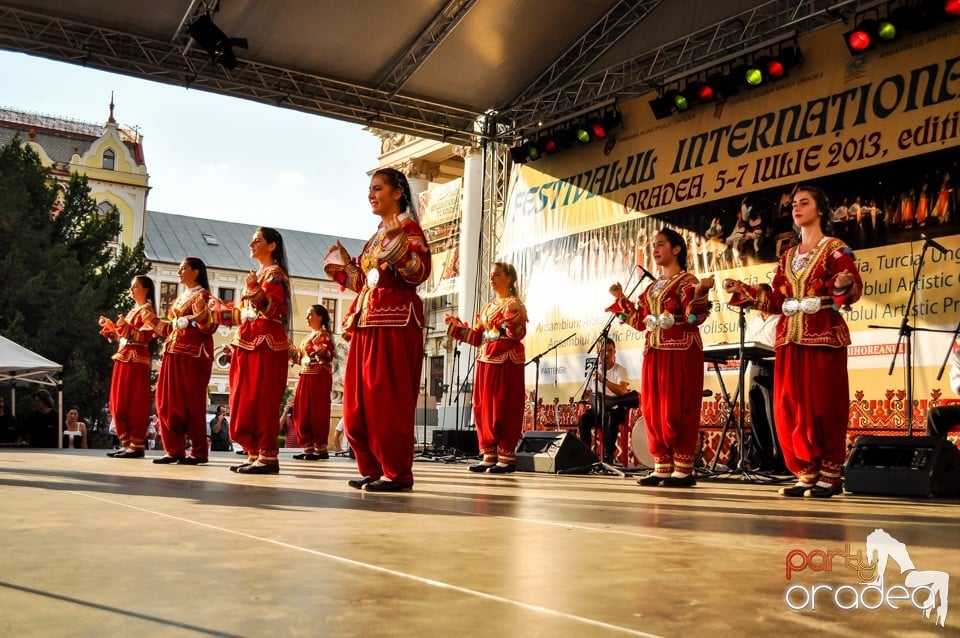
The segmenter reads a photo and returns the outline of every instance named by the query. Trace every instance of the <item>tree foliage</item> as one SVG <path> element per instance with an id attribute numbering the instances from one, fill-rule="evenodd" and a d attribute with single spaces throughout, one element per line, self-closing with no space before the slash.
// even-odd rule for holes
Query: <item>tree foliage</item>
<path id="1" fill-rule="evenodd" d="M 123 245 L 116 256 L 110 244 L 116 240 L 122 224 L 117 209 L 101 210 L 91 197 L 87 177 L 74 173 L 62 190 L 58 207 L 56 183 L 33 150 L 15 139 L 0 150 L 0 334 L 64 366 L 62 379 L 65 407 L 77 404 L 88 423 L 103 425 L 103 409 L 108 399 L 113 349 L 99 334 L 97 319 L 102 314 L 113 317 L 129 308 L 128 287 L 133 275 L 149 271 L 141 240 L 132 248 Z M 28 410 L 29 402 L 19 403 L 18 408 Z M 17 397 L 25 400 L 33 390 Z"/>

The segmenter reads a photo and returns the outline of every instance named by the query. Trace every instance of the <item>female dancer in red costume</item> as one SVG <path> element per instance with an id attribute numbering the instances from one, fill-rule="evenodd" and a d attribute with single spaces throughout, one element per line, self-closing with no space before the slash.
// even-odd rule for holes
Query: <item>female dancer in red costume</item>
<path id="1" fill-rule="evenodd" d="M 303 453 L 293 455 L 294 460 L 317 460 L 330 458 L 327 449 L 330 425 L 332 378 L 332 362 L 336 353 L 329 329 L 329 314 L 324 305 L 311 305 L 305 318 L 312 331 L 293 352 L 297 362 L 302 366 L 295 391 L 293 420 L 300 442 L 304 449 Z"/>
<path id="2" fill-rule="evenodd" d="M 247 462 L 229 468 L 242 474 L 275 474 L 279 472 L 278 413 L 286 385 L 290 344 L 288 338 L 288 314 L 290 295 L 284 244 L 281 234 L 273 228 L 260 227 L 255 232 L 249 245 L 251 257 L 259 263 L 259 269 L 248 273 L 240 307 L 232 309 L 231 321 L 239 326 L 230 344 L 231 360 L 229 375 L 230 436 L 247 454 Z"/>
<path id="3" fill-rule="evenodd" d="M 793 218 L 800 231 L 800 242 L 781 255 L 770 292 L 729 278 L 723 288 L 732 295 L 730 304 L 744 307 L 751 307 L 781 315 L 777 328 L 774 384 L 778 389 L 775 400 L 774 417 L 787 468 L 800 479 L 795 485 L 779 490 L 783 496 L 795 497 L 807 495 L 825 498 L 842 492 L 841 471 L 845 458 L 849 408 L 847 364 L 847 347 L 851 342 L 848 328 L 838 309 L 860 299 L 862 283 L 851 249 L 840 240 L 825 235 L 824 228 L 830 210 L 826 195 L 820 188 L 801 185 L 793 199 Z"/>
<path id="4" fill-rule="evenodd" d="M 359 293 L 344 320 L 344 337 L 351 340 L 345 371 L 343 407 L 346 435 L 356 458 L 361 477 L 347 482 L 353 488 L 382 492 L 407 491 L 413 486 L 414 419 L 424 353 L 423 306 L 415 288 L 429 277 L 431 265 L 426 239 L 413 214 L 409 185 L 405 176 L 393 168 L 384 168 L 375 172 L 371 179 L 368 197 L 373 213 L 382 218 L 377 233 L 367 242 L 359 258 L 354 262 L 338 242 L 327 254 L 325 272 L 341 285 Z"/>
<path id="5" fill-rule="evenodd" d="M 643 486 L 689 487 L 696 484 L 693 471 L 699 428 L 704 376 L 704 360 L 699 327 L 706 319 L 710 306 L 708 293 L 714 284 L 712 276 L 700 280 L 686 271 L 687 246 L 678 232 L 663 228 L 655 237 L 653 244 L 653 258 L 660 271 L 660 277 L 648 286 L 635 304 L 625 297 L 619 283 L 611 287 L 611 292 L 619 301 L 608 309 L 622 313 L 625 322 L 638 330 L 647 330 L 642 367 L 641 386 L 641 406 L 645 420 L 649 451 L 654 459 L 654 471 L 638 480 Z"/>
<path id="6" fill-rule="evenodd" d="M 111 341 L 119 340 L 119 351 L 113 355 L 114 362 L 109 401 L 109 408 L 122 449 L 106 454 L 116 458 L 143 458 L 151 405 L 150 371 L 152 359 L 149 344 L 156 336 L 158 320 L 153 306 L 154 286 L 152 279 L 145 275 L 137 275 L 132 279 L 129 291 L 135 305 L 126 315 L 120 315 L 115 323 L 103 315 L 99 317 L 100 332 Z"/>
<path id="7" fill-rule="evenodd" d="M 157 332 L 166 337 L 156 389 L 156 402 L 159 427 L 165 455 L 152 461 L 158 464 L 177 463 L 187 465 L 202 464 L 208 462 L 208 445 L 206 429 L 207 389 L 212 369 L 213 341 L 212 333 L 218 328 L 208 308 L 210 297 L 208 276 L 204 262 L 200 258 L 186 257 L 177 272 L 185 289 L 174 302 L 169 312 L 169 320 L 160 321 Z M 190 438 L 191 454 L 187 457 L 185 450 L 185 437 Z"/>
<path id="8" fill-rule="evenodd" d="M 473 401 L 473 411 L 477 429 L 480 453 L 484 456 L 482 462 L 469 467 L 469 471 L 499 474 L 515 471 L 515 452 L 521 436 L 525 398 L 524 375 L 525 352 L 522 341 L 526 332 L 527 315 L 517 289 L 517 276 L 515 268 L 510 264 L 496 262 L 491 271 L 489 280 L 496 297 L 481 310 L 476 326 L 472 328 L 460 319 L 449 315 L 445 318 L 448 334 L 453 338 L 478 348 Z"/>

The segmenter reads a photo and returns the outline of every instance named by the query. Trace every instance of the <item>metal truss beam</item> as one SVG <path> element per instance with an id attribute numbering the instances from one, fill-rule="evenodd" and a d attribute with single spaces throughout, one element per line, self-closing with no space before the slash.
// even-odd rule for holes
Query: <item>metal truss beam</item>
<path id="1" fill-rule="evenodd" d="M 612 98 L 626 99 L 640 95 L 660 86 L 668 76 L 675 77 L 722 57 L 739 52 L 787 32 L 795 34 L 810 32 L 842 21 L 848 16 L 875 2 L 859 0 L 771 0 L 756 7 L 625 61 L 571 81 L 560 87 L 553 88 L 512 107 L 500 110 L 501 121 L 511 122 L 509 129 L 503 132 L 503 139 L 511 140 L 535 132 L 540 121 L 559 120 L 566 114 L 598 105 Z"/>
<path id="2" fill-rule="evenodd" d="M 449 0 L 407 50 L 403 52 L 387 71 L 383 73 L 377 83 L 378 89 L 387 93 L 389 98 L 393 98 L 409 79 L 466 15 L 476 2 L 476 0 Z"/>
<path id="3" fill-rule="evenodd" d="M 482 114 L 454 105 L 446 105 L 401 95 L 390 96 L 381 90 L 241 59 L 237 68 L 229 70 L 215 64 L 204 51 L 182 49 L 176 33 L 173 42 L 165 42 L 13 8 L 0 6 L 0 48 L 30 53 L 45 57 L 162 82 L 239 97 L 343 120 L 457 144 L 468 144 L 475 140 L 474 124 Z"/>
<path id="4" fill-rule="evenodd" d="M 583 73 L 617 42 L 648 16 L 650 12 L 660 4 L 663 0 L 622 0 L 615 5 L 554 62 L 528 87 L 510 101 L 510 105 L 524 104 L 581 77 Z M 512 109 L 508 104 L 506 111 Z"/>

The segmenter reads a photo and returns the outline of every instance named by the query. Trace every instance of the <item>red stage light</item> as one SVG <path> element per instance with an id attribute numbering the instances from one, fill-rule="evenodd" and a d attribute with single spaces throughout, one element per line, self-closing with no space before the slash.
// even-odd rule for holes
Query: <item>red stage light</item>
<path id="1" fill-rule="evenodd" d="M 951 16 L 956 17 L 960 16 L 960 0 L 945 0 L 944 5 L 944 9 L 945 13 Z"/>
<path id="2" fill-rule="evenodd" d="M 784 75 L 785 71 L 783 63 L 780 60 L 774 59 L 767 63 L 767 73 L 771 79 L 781 79 Z"/>
<path id="3" fill-rule="evenodd" d="M 871 35 L 862 30 L 855 30 L 848 36 L 848 43 L 850 48 L 855 51 L 864 51 L 870 48 L 872 41 Z"/>
<path id="4" fill-rule="evenodd" d="M 714 88 L 708 83 L 704 83 L 699 86 L 698 95 L 700 102 L 709 102 L 713 100 L 715 96 Z"/>

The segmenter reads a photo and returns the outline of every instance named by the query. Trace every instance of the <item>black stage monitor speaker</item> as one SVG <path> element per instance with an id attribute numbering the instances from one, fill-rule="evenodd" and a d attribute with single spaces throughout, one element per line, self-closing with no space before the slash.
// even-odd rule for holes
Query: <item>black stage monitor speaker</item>
<path id="1" fill-rule="evenodd" d="M 566 431 L 526 431 L 518 446 L 515 464 L 518 471 L 555 473 L 572 470 L 583 469 L 585 473 L 598 459 L 578 437 Z"/>
<path id="2" fill-rule="evenodd" d="M 439 429 L 433 431 L 433 444 L 434 448 L 441 448 L 452 449 L 458 451 L 466 456 L 479 456 L 479 448 L 477 434 L 476 430 L 451 430 Z"/>
<path id="3" fill-rule="evenodd" d="M 906 437 L 860 436 L 856 440 L 845 467 L 845 485 L 847 490 L 854 493 L 875 494 L 899 496 L 960 496 L 960 451 L 945 438 L 937 437 Z"/>

